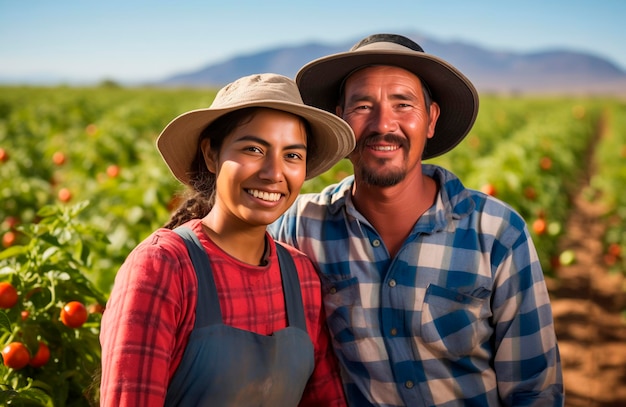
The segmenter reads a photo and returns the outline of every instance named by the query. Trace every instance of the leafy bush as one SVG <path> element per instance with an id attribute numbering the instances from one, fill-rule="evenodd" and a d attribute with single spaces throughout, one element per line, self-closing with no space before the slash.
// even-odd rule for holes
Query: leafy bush
<path id="1" fill-rule="evenodd" d="M 86 277 L 86 273 L 92 266 L 91 248 L 108 244 L 105 234 L 78 219 L 78 215 L 88 206 L 86 201 L 73 206 L 47 206 L 38 211 L 39 221 L 35 224 L 23 225 L 18 228 L 26 237 L 24 245 L 14 245 L 0 253 L 0 280 L 13 286 L 17 293 L 17 302 L 9 308 L 0 312 L 0 344 L 21 343 L 28 350 L 32 366 L 10 365 L 7 353 L 0 368 L 0 404 L 58 406 L 87 406 L 97 401 L 97 374 L 100 364 L 100 348 L 98 339 L 101 315 L 106 298 Z M 38 359 L 33 363 L 41 342 L 49 351 L 49 356 L 40 354 Z M 92 312 L 85 314 L 82 306 L 86 306 Z"/>

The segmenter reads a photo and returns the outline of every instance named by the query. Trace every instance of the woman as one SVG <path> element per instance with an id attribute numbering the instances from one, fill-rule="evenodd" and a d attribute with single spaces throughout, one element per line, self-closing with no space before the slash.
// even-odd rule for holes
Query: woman
<path id="1" fill-rule="evenodd" d="M 210 108 L 188 112 L 174 119 L 156 140 L 159 151 L 174 176 L 194 192 L 173 215 L 166 227 L 159 229 L 133 250 L 119 271 L 102 320 L 102 363 L 101 406 L 209 405 L 216 406 L 344 406 L 345 400 L 324 319 L 319 280 L 310 260 L 294 248 L 283 249 L 270 238 L 265 229 L 293 203 L 304 181 L 326 171 L 354 148 L 354 135 L 347 124 L 329 113 L 304 105 L 294 81 L 280 75 L 264 74 L 241 78 L 220 90 Z"/>

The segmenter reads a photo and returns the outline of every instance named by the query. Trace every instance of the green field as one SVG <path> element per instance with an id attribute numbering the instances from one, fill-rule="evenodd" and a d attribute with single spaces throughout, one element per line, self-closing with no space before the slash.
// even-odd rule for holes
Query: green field
<path id="1" fill-rule="evenodd" d="M 207 90 L 129 89 L 113 87 L 89 88 L 0 87 L 0 230 L 4 251 L 0 252 L 0 280 L 15 285 L 20 300 L 0 314 L 0 345 L 21 340 L 34 355 L 41 340 L 49 344 L 52 356 L 47 366 L 10 369 L 0 364 L 0 404 L 21 397 L 38 405 L 64 405 L 88 388 L 99 363 L 98 334 L 100 314 L 92 309 L 87 322 L 79 328 L 69 328 L 58 321 L 65 302 L 79 300 L 87 306 L 104 305 L 116 272 L 126 255 L 147 235 L 167 221 L 180 188 L 155 149 L 156 136 L 169 121 L 184 111 L 209 106 L 216 92 Z M 580 192 L 582 177 L 591 172 L 591 184 L 584 192 L 588 199 L 601 201 L 606 209 L 599 222 L 606 222 L 605 259 L 607 269 L 626 274 L 626 113 L 626 101 L 611 98 L 507 97 L 483 95 L 479 115 L 471 134 L 453 151 L 432 161 L 454 171 L 467 186 L 488 192 L 512 205 L 527 220 L 546 274 L 553 274 L 560 261 L 575 261 L 571 254 L 558 252 L 558 239 L 565 235 L 573 195 Z M 318 190 L 352 172 L 348 160 L 343 160 L 333 170 L 305 183 L 305 192 Z M 84 405 L 97 395 L 84 396 Z"/>

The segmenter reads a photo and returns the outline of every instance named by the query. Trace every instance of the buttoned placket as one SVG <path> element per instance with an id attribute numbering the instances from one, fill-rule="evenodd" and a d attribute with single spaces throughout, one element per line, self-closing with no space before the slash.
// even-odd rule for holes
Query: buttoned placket
<path id="1" fill-rule="evenodd" d="M 416 385 L 419 381 L 413 369 L 407 368 L 406 356 L 402 356 L 402 349 L 412 349 L 410 333 L 405 333 L 404 312 L 400 313 L 391 311 L 399 309 L 398 304 L 403 301 L 398 296 L 398 284 L 395 274 L 402 271 L 397 266 L 397 260 L 406 246 L 403 246 L 393 259 L 391 259 L 388 250 L 375 230 L 368 224 L 364 223 L 361 228 L 374 254 L 375 264 L 379 267 L 380 283 L 380 322 L 381 334 L 384 341 L 391 367 L 397 380 L 397 390 L 404 402 L 408 405 L 422 405 L 423 401 L 419 394 L 419 389 Z M 395 346 L 393 342 L 401 342 Z"/>

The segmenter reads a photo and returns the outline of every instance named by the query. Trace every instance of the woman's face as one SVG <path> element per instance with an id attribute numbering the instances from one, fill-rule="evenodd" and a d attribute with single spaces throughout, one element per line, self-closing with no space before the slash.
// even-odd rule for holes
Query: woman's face
<path id="1" fill-rule="evenodd" d="M 224 139 L 222 146 L 217 156 L 210 152 L 208 140 L 202 144 L 204 154 L 208 169 L 216 174 L 216 201 L 212 211 L 220 211 L 225 222 L 231 222 L 239 227 L 254 226 L 265 226 L 273 222 L 290 207 L 298 195 L 306 177 L 306 159 L 307 137 L 305 124 L 301 118 L 295 115 L 275 110 L 265 108 L 256 110 L 251 120 L 238 127 Z"/>

